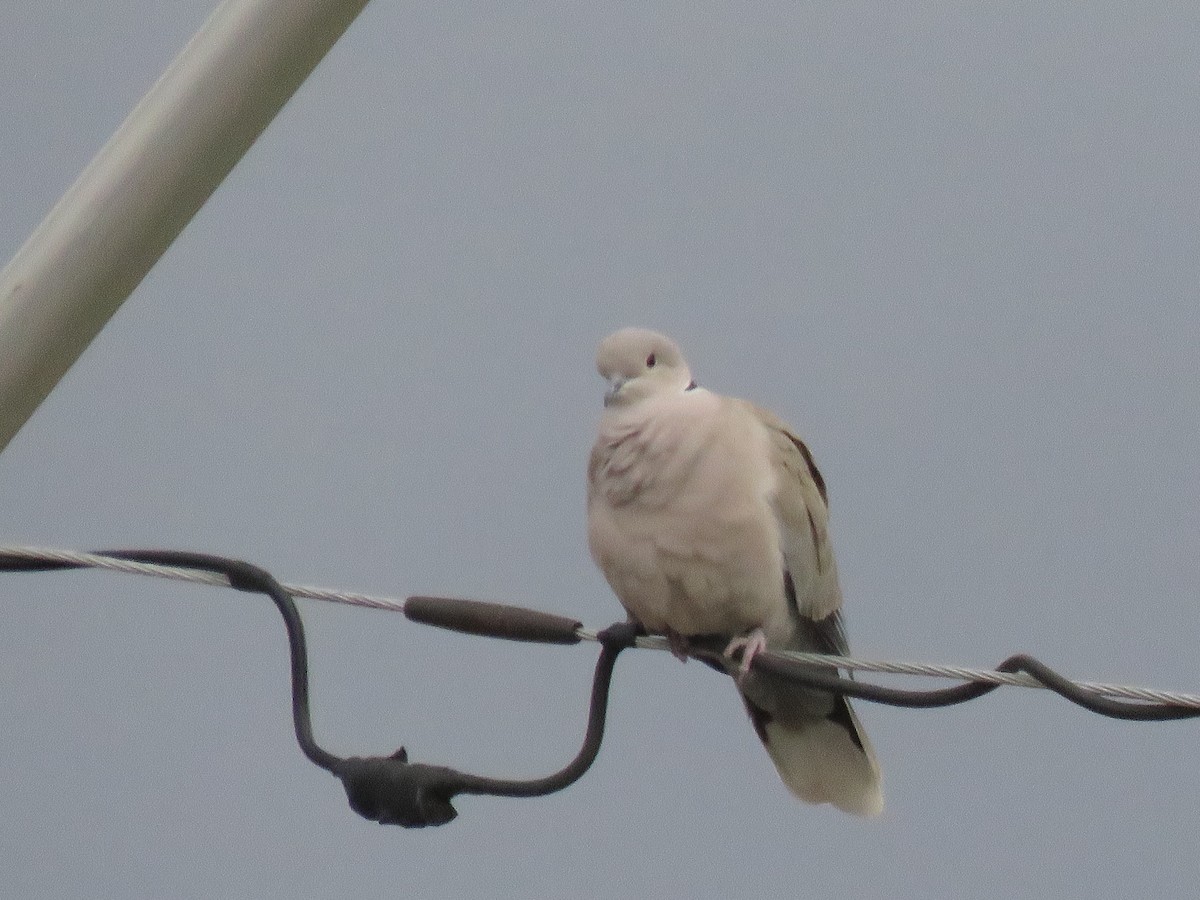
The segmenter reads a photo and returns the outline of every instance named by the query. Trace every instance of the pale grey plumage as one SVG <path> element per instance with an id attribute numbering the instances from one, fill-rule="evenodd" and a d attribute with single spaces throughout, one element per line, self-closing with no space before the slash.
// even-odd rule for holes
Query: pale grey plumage
<path id="1" fill-rule="evenodd" d="M 597 351 L 597 369 L 611 383 L 588 471 L 588 535 L 593 557 L 630 615 L 650 630 L 679 636 L 760 634 L 770 648 L 836 652 L 847 650 L 839 614 L 842 598 L 830 540 L 824 483 L 805 445 L 774 415 L 749 403 L 696 388 L 683 355 L 669 338 L 644 329 L 625 329 L 607 337 Z M 830 803 L 855 814 L 874 815 L 883 809 L 879 768 L 861 727 L 846 701 L 751 672 L 738 682 L 751 718 L 787 786 L 804 801 Z"/>

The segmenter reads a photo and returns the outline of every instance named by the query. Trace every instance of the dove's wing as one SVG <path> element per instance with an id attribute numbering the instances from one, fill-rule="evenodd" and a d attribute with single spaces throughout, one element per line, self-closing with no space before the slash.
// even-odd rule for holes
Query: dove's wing
<path id="1" fill-rule="evenodd" d="M 770 463 L 774 471 L 776 488 L 771 506 L 778 521 L 785 567 L 791 582 L 788 600 L 796 604 L 796 614 L 812 620 L 823 620 L 841 608 L 842 598 L 828 527 L 829 516 L 826 485 L 807 447 L 782 421 L 768 411 L 754 407 L 756 416 L 768 433 Z M 844 652 L 844 646 L 837 646 L 837 652 Z"/>
<path id="2" fill-rule="evenodd" d="M 858 815 L 878 815 L 882 810 L 881 773 L 869 740 L 846 698 L 796 687 L 787 681 L 752 672 L 742 683 L 743 699 L 757 731 L 785 783 L 800 798 L 810 802 L 828 802 Z M 840 612 L 842 597 L 828 529 L 827 494 L 824 481 L 806 445 L 783 423 L 767 410 L 755 409 L 770 438 L 770 457 L 777 481 L 772 506 L 779 523 L 785 568 L 784 587 L 794 627 L 790 639 L 775 648 L 846 655 L 848 644 Z"/>

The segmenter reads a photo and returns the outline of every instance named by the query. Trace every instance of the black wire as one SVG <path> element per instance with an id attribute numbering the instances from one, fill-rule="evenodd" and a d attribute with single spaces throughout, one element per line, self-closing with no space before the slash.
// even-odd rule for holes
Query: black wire
<path id="1" fill-rule="evenodd" d="M 598 634 L 602 647 L 596 666 L 589 707 L 589 718 L 583 745 L 574 759 L 560 771 L 544 778 L 525 781 L 497 779 L 463 773 L 446 767 L 408 763 L 405 748 L 401 748 L 390 758 L 345 759 L 337 773 L 342 779 L 352 808 L 361 815 L 384 824 L 397 824 L 407 827 L 445 824 L 457 815 L 449 801 L 458 793 L 513 797 L 536 797 L 559 791 L 574 783 L 590 768 L 599 751 L 605 725 L 608 694 L 616 657 L 624 649 L 632 646 L 640 629 L 632 623 L 619 623 Z"/>
<path id="2" fill-rule="evenodd" d="M 169 550 L 112 550 L 97 554 L 123 560 L 223 573 L 235 589 L 268 595 L 283 616 L 289 644 L 293 719 L 297 741 L 307 759 L 341 779 L 351 807 L 362 816 L 381 823 L 415 827 L 444 824 L 457 815 L 450 801 L 459 794 L 523 797 L 541 796 L 561 790 L 578 780 L 595 761 L 603 738 L 609 693 L 616 657 L 643 632 L 635 623 L 621 622 L 597 634 L 601 647 L 593 678 L 585 737 L 577 756 L 556 774 L 529 780 L 497 779 L 460 772 L 448 767 L 409 762 L 403 747 L 390 756 L 340 758 L 321 747 L 314 738 L 311 720 L 306 640 L 300 614 L 290 593 L 268 572 L 249 563 L 213 555 Z M 579 623 L 563 617 L 512 606 L 446 598 L 423 597 L 407 600 L 404 613 L 415 621 L 470 633 L 545 643 L 578 643 Z M 976 699 L 998 688 L 999 684 L 971 683 L 925 691 L 896 689 L 845 678 L 833 671 L 798 662 L 767 651 L 756 655 L 751 668 L 779 675 L 802 685 L 877 703 L 910 708 L 944 707 Z M 1001 672 L 1024 672 L 1071 702 L 1100 715 L 1134 721 L 1157 721 L 1200 717 L 1200 709 L 1164 703 L 1114 700 L 1078 685 L 1031 656 L 1018 653 L 996 667 Z M 87 568 L 85 563 L 33 559 L 0 551 L 0 571 L 27 572 Z M 693 641 L 693 655 L 720 671 L 726 669 L 718 641 L 701 639 Z"/>
<path id="3" fill-rule="evenodd" d="M 847 696 L 881 704 L 907 708 L 931 708 L 951 706 L 979 698 L 1002 686 L 995 683 L 969 683 L 947 688 L 923 691 L 897 689 L 843 678 L 832 672 L 778 656 L 767 651 L 756 656 L 751 667 L 782 675 L 806 686 L 826 689 Z M 1076 684 L 1028 654 L 1017 654 L 1007 658 L 996 667 L 996 671 L 1007 673 L 1024 672 L 1049 689 L 1075 704 L 1103 716 L 1130 721 L 1167 721 L 1200 717 L 1200 708 L 1140 701 L 1121 701 L 1106 697 Z"/>
<path id="4" fill-rule="evenodd" d="M 289 592 L 268 572 L 249 563 L 213 555 L 171 550 L 113 550 L 96 552 L 112 558 L 224 574 L 235 589 L 269 595 L 284 619 L 290 651 L 293 720 L 297 740 L 307 759 L 341 779 L 351 806 L 359 814 L 383 824 L 399 824 L 408 827 L 443 824 L 457 816 L 450 800 L 459 793 L 515 797 L 541 796 L 561 790 L 578 780 L 594 762 L 602 742 L 610 684 L 617 654 L 633 644 L 639 629 L 630 623 L 620 623 L 599 634 L 602 647 L 596 665 L 584 742 L 577 756 L 564 769 L 543 778 L 524 781 L 492 778 L 459 772 L 447 767 L 410 763 L 403 747 L 390 756 L 340 758 L 321 747 L 314 738 L 311 721 L 306 641 L 301 616 Z M 495 623 L 491 633 L 518 639 L 561 643 L 577 641 L 577 622 L 531 610 L 467 601 L 447 601 L 438 615 L 435 598 L 421 598 L 427 602 L 415 606 L 419 620 L 482 634 L 489 618 Z M 0 553 L 0 571 L 33 572 L 89 567 L 82 563 L 31 560 L 17 555 Z"/>
<path id="5" fill-rule="evenodd" d="M 291 596 L 270 573 L 247 562 L 207 554 L 168 550 L 110 550 L 97 554 L 130 561 L 186 568 L 223 574 L 229 579 L 231 587 L 241 591 L 263 593 L 271 599 L 283 617 L 289 645 L 293 722 L 298 743 L 307 758 L 321 768 L 333 773 L 340 760 L 317 744 L 313 733 L 310 709 L 306 637 L 299 612 Z"/>

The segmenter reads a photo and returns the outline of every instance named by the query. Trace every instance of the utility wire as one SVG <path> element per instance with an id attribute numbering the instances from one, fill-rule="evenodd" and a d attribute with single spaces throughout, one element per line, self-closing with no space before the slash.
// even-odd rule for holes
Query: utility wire
<path id="1" fill-rule="evenodd" d="M 866 660 L 850 657 L 791 651 L 771 651 L 779 658 L 830 670 L 849 670 L 886 674 L 930 677 L 985 684 L 1041 689 L 1048 689 L 1045 684 L 1029 674 L 942 664 Z M 63 568 L 91 567 L 132 574 L 146 575 L 216 586 L 229 586 L 229 578 L 219 573 L 182 567 L 150 564 L 103 554 L 59 549 L 14 546 L 0 548 L 0 558 L 29 560 L 32 569 L 44 569 L 43 563 L 61 563 Z M 1178 692 L 1099 682 L 1079 681 L 1077 687 L 1105 697 L 1200 709 L 1200 694 Z M 294 597 L 404 613 L 408 601 L 349 591 L 285 583 L 280 586 Z M 643 635 L 636 638 L 635 646 L 642 649 L 671 651 L 667 640 L 657 635 Z M 575 632 L 581 641 L 599 642 L 600 629 L 580 625 Z M 437 602 L 453 598 L 429 598 Z"/>
<path id="2" fill-rule="evenodd" d="M 283 616 L 289 642 L 293 717 L 297 741 L 308 759 L 341 779 L 352 809 L 367 819 L 410 827 L 445 824 L 457 815 L 450 801 L 459 793 L 515 797 L 539 796 L 566 788 L 584 774 L 596 758 L 603 736 L 610 683 L 617 655 L 629 647 L 668 649 L 665 639 L 640 633 L 637 623 L 622 622 L 599 631 L 563 616 L 502 604 L 438 597 L 412 597 L 402 601 L 350 592 L 281 584 L 264 570 L 248 563 L 211 555 L 167 550 L 119 550 L 88 553 L 42 548 L 0 547 L 0 571 L 31 572 L 90 567 L 234 588 L 268 595 Z M 593 640 L 601 645 L 589 700 L 587 729 L 580 752 L 562 770 L 544 778 L 525 780 L 485 778 L 444 767 L 409 762 L 404 747 L 389 756 L 340 758 L 321 747 L 313 735 L 309 703 L 307 651 L 303 625 L 293 596 L 401 612 L 410 620 L 471 634 L 542 643 L 571 644 Z M 1200 695 L 1072 681 L 1029 655 L 1012 655 L 993 670 L 915 663 L 875 662 L 818 654 L 766 651 L 753 658 L 752 669 L 779 675 L 801 685 L 885 704 L 911 708 L 942 707 L 975 699 L 1003 685 L 1046 688 L 1097 714 L 1126 720 L 1155 721 L 1200 717 Z M 949 688 L 924 691 L 906 690 L 841 678 L 838 669 L 949 678 L 964 682 Z M 727 670 L 720 637 L 693 639 L 691 654 L 721 671 Z"/>

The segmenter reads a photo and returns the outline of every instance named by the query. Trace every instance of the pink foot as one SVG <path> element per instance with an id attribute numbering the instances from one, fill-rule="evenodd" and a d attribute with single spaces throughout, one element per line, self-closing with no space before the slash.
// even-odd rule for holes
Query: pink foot
<path id="1" fill-rule="evenodd" d="M 752 661 L 756 655 L 766 649 L 767 645 L 766 636 L 761 628 L 757 628 L 748 634 L 732 639 L 725 649 L 723 655 L 732 658 L 737 650 L 741 649 L 741 660 L 736 678 L 739 683 L 744 679 L 749 672 Z"/>
<path id="2" fill-rule="evenodd" d="M 689 657 L 690 641 L 688 637 L 668 628 L 664 633 L 669 645 L 671 653 L 674 657 L 682 662 L 686 662 Z"/>

